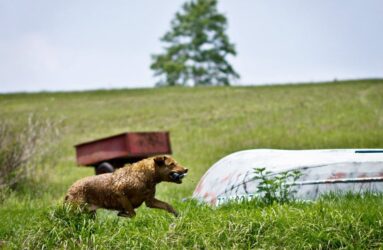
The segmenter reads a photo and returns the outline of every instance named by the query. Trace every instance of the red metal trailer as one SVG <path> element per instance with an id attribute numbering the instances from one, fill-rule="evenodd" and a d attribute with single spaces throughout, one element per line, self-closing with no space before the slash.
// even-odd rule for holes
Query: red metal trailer
<path id="1" fill-rule="evenodd" d="M 133 163 L 148 157 L 160 154 L 172 154 L 171 148 L 169 134 L 166 130 L 161 132 L 128 132 L 96 140 L 90 141 L 75 145 L 77 164 L 80 166 L 90 166 L 95 167 L 96 174 L 100 174 L 109 172 L 113 172 L 115 168 L 121 167 L 128 163 Z"/>

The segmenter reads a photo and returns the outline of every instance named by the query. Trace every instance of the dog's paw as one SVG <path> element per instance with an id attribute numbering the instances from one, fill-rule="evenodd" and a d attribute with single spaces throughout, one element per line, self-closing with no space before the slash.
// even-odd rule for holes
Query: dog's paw
<path id="1" fill-rule="evenodd" d="M 121 217 L 126 217 L 131 218 L 135 216 L 135 214 L 130 214 L 124 211 L 119 211 L 117 215 Z"/>

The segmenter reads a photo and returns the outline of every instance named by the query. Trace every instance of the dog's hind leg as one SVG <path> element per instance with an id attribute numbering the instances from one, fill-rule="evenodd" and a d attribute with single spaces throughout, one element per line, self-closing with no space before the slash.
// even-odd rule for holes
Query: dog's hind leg
<path id="1" fill-rule="evenodd" d="M 124 211 L 120 211 L 118 214 L 118 216 L 125 217 L 129 217 L 131 218 L 135 216 L 136 214 L 132 205 L 128 198 L 127 198 L 123 196 L 119 198 L 119 201 L 122 206 L 124 209 Z"/>
<path id="2" fill-rule="evenodd" d="M 98 208 L 98 206 L 91 204 L 90 203 L 87 207 L 87 212 L 93 216 L 91 217 L 95 217 L 96 215 L 96 211 Z"/>

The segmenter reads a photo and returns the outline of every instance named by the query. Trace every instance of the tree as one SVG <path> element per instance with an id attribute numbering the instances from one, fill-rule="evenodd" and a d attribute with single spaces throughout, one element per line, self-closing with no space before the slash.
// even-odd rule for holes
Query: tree
<path id="1" fill-rule="evenodd" d="M 175 17 L 171 23 L 171 30 L 164 35 L 160 40 L 166 44 L 164 53 L 152 56 L 153 62 L 151 66 L 155 76 L 159 77 L 158 85 L 230 85 L 230 82 L 240 77 L 226 59 L 228 55 L 236 56 L 235 45 L 230 43 L 229 39 L 225 32 L 227 25 L 226 17 L 217 11 L 217 0 L 192 0 L 183 5 L 181 11 L 176 13 Z"/>

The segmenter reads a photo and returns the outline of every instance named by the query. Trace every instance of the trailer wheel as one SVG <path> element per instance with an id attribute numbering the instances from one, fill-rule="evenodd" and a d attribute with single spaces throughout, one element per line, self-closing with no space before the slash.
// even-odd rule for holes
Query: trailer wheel
<path id="1" fill-rule="evenodd" d="M 95 167 L 96 176 L 97 175 L 106 173 L 110 173 L 114 172 L 115 169 L 114 168 L 111 164 L 107 162 L 104 162 Z"/>

